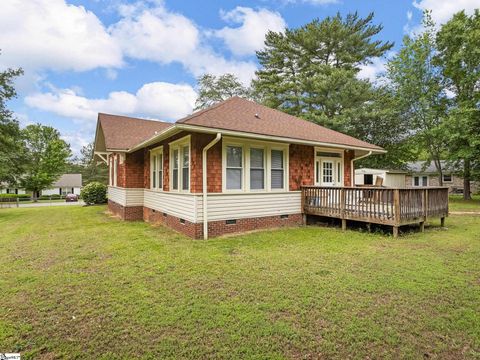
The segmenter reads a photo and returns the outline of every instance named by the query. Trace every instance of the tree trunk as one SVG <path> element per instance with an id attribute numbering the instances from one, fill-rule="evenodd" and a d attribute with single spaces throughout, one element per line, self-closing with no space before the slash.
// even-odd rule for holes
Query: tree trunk
<path id="1" fill-rule="evenodd" d="M 35 191 L 34 189 L 32 192 L 32 199 L 34 203 L 38 202 L 37 193 L 36 189 Z"/>
<path id="2" fill-rule="evenodd" d="M 466 200 L 471 200 L 470 185 L 470 179 L 471 175 L 470 168 L 470 160 L 468 159 L 464 159 L 464 181 L 463 198 Z"/>
<path id="3" fill-rule="evenodd" d="M 439 176 L 439 186 L 443 186 L 443 171 L 441 163 L 441 159 L 440 161 L 438 158 L 434 160 L 434 163 L 438 172 Z"/>

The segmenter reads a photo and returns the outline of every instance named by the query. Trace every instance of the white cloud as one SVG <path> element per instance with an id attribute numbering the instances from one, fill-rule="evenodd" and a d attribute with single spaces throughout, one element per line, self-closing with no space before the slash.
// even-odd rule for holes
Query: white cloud
<path id="1" fill-rule="evenodd" d="M 180 61 L 191 54 L 199 46 L 199 31 L 193 22 L 189 19 L 180 14 L 169 12 L 162 6 L 151 8 L 146 8 L 139 3 L 135 9 L 135 5 L 130 5 L 127 12 L 123 6 L 120 11 L 126 16 L 117 23 L 111 26 L 109 30 L 120 45 L 127 56 L 134 58 L 146 60 L 153 60 L 162 63 L 169 63 L 173 61 Z"/>
<path id="2" fill-rule="evenodd" d="M 188 114 L 192 111 L 197 95 L 193 88 L 189 85 L 183 84 L 174 84 L 162 82 L 154 82 L 145 84 L 134 94 L 124 91 L 111 92 L 106 98 L 92 99 L 82 96 L 71 89 L 55 89 L 46 93 L 37 93 L 25 97 L 25 102 L 28 106 L 72 119 L 87 126 L 92 126 L 96 121 L 98 112 L 102 112 L 129 115 L 148 117 L 164 120 L 175 120 Z"/>
<path id="3" fill-rule="evenodd" d="M 227 72 L 234 73 L 242 82 L 247 83 L 253 78 L 257 65 L 252 61 L 229 60 L 218 54 L 205 43 L 206 35 L 212 31 L 201 29 L 190 19 L 180 14 L 168 11 L 161 2 L 157 2 L 155 6 L 149 7 L 143 3 L 137 3 L 123 6 L 119 8 L 119 13 L 125 17 L 108 29 L 112 35 L 121 46 L 124 53 L 131 58 L 152 61 L 162 64 L 177 62 L 181 64 L 196 77 L 208 72 L 218 76 Z"/>
<path id="4" fill-rule="evenodd" d="M 99 67 L 118 67 L 122 65 L 122 57 L 121 50 L 116 41 L 112 38 L 96 15 L 81 6 L 66 4 L 64 0 L 2 0 L 0 7 L 0 45 L 2 52 L 0 59 L 0 67 L 23 67 L 27 72 L 48 69 L 63 71 L 67 70 L 82 71 L 89 70 Z"/>
<path id="5" fill-rule="evenodd" d="M 357 75 L 358 78 L 363 79 L 368 79 L 372 82 L 377 82 L 382 75 L 386 70 L 386 65 L 389 59 L 393 58 L 395 54 L 395 51 L 388 51 L 385 57 L 381 57 L 373 58 L 371 64 L 367 64 L 360 67 L 360 71 Z"/>
<path id="6" fill-rule="evenodd" d="M 414 1 L 413 4 L 417 9 L 422 10 L 432 10 L 432 19 L 438 24 L 442 24 L 446 22 L 457 12 L 463 10 L 469 14 L 473 13 L 474 9 L 479 8 L 480 4 L 479 0 L 422 0 L 418 1 Z"/>
<path id="7" fill-rule="evenodd" d="M 255 54 L 255 51 L 263 48 L 266 33 L 270 30 L 277 32 L 283 32 L 287 24 L 279 13 L 270 11 L 265 9 L 254 10 L 250 8 L 238 6 L 230 12 L 222 12 L 222 19 L 233 24 L 242 24 L 237 28 L 225 27 L 220 30 L 214 31 L 214 35 L 222 39 L 233 54 L 240 56 Z"/>

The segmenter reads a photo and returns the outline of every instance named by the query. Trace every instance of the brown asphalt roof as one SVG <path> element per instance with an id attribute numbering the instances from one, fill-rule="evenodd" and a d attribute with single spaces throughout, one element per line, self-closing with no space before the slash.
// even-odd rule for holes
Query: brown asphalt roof
<path id="1" fill-rule="evenodd" d="M 99 113 L 98 118 L 105 140 L 105 147 L 109 149 L 128 150 L 141 142 L 154 136 L 156 132 L 159 132 L 173 125 L 172 123 L 121 116 Z"/>
<path id="2" fill-rule="evenodd" d="M 382 150 L 382 148 L 341 133 L 271 108 L 256 103 L 239 97 L 233 97 L 206 109 L 197 112 L 177 121 L 177 123 L 213 128 L 273 136 L 290 138 L 315 142 L 327 143 L 372 149 L 373 150 Z"/>

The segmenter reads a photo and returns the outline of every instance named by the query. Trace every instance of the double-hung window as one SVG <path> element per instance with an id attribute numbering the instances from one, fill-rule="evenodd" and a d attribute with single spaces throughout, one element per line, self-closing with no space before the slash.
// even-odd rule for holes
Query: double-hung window
<path id="1" fill-rule="evenodd" d="M 267 142 L 255 141 L 249 141 L 244 139 L 232 138 L 224 138 L 223 149 L 223 190 L 229 192 L 247 191 L 245 192 L 280 191 L 287 189 L 288 167 L 288 145 Z"/>
<path id="2" fill-rule="evenodd" d="M 226 146 L 226 190 L 241 190 L 243 185 L 243 180 L 242 182 L 243 174 L 243 147 L 239 146 Z"/>
<path id="3" fill-rule="evenodd" d="M 189 191 L 190 187 L 190 136 L 188 136 L 170 144 L 170 155 L 171 173 L 171 189 L 175 191 Z"/>
<path id="4" fill-rule="evenodd" d="M 428 176 L 414 176 L 414 186 L 424 187 L 428 186 Z"/>
<path id="5" fill-rule="evenodd" d="M 158 149 L 153 149 L 150 154 L 150 169 L 151 189 L 159 190 L 163 190 L 163 149 L 162 148 Z"/>
<path id="6" fill-rule="evenodd" d="M 264 149 L 260 148 L 250 148 L 250 190 L 265 190 L 265 154 Z"/>
<path id="7" fill-rule="evenodd" d="M 284 189 L 284 150 L 277 150 L 271 149 L 271 189 Z"/>

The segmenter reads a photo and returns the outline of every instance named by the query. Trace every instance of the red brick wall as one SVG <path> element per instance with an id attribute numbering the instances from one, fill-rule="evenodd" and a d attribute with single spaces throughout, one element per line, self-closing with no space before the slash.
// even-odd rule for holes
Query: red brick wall
<path id="1" fill-rule="evenodd" d="M 351 176 L 352 172 L 351 161 L 355 156 L 355 154 L 353 150 L 345 150 L 344 153 L 344 186 L 354 186 Z"/>
<path id="2" fill-rule="evenodd" d="M 170 215 L 163 216 L 165 215 L 161 212 L 145 207 L 143 209 L 143 217 L 144 221 L 154 224 L 163 224 L 192 238 L 202 238 L 202 224 L 196 224 L 185 220 L 184 223 L 180 222 L 180 218 Z"/>
<path id="3" fill-rule="evenodd" d="M 125 207 L 110 200 L 108 202 L 108 210 L 113 214 L 119 217 L 123 220 L 131 221 L 138 220 L 142 220 L 143 216 L 143 207 L 141 206 L 129 207 Z"/>
<path id="4" fill-rule="evenodd" d="M 302 185 L 314 185 L 314 147 L 310 146 L 291 144 L 289 148 L 289 185 L 290 191 L 300 190 Z"/>
<path id="5" fill-rule="evenodd" d="M 227 234 L 238 233 L 260 229 L 266 229 L 273 228 L 297 226 L 301 225 L 303 220 L 301 214 L 292 214 L 285 218 L 278 216 L 260 217 L 256 218 L 238 219 L 236 224 L 226 224 L 225 220 L 209 222 L 208 226 L 209 238 Z M 192 238 L 199 239 L 203 238 L 203 223 L 192 223 L 186 220 L 182 223 L 179 218 L 168 214 L 165 215 L 161 212 L 144 207 L 143 210 L 143 219 L 147 222 L 155 224 L 163 224 Z"/>

